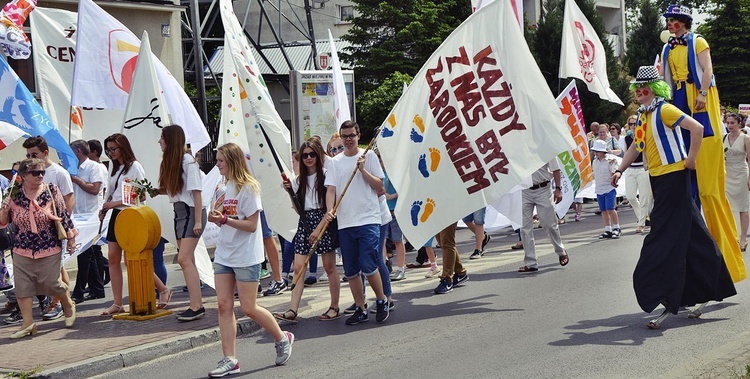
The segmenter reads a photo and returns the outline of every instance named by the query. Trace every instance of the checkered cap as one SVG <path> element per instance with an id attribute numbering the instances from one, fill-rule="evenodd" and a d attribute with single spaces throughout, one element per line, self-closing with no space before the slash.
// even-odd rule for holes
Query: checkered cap
<path id="1" fill-rule="evenodd" d="M 638 70 L 636 77 L 630 82 L 633 84 L 637 84 L 654 82 L 660 80 L 661 80 L 658 70 L 655 66 L 641 66 Z"/>
<path id="2" fill-rule="evenodd" d="M 691 20 L 693 19 L 691 15 L 691 11 L 689 7 L 676 4 L 670 4 L 667 9 L 663 16 L 665 17 L 685 17 Z"/>

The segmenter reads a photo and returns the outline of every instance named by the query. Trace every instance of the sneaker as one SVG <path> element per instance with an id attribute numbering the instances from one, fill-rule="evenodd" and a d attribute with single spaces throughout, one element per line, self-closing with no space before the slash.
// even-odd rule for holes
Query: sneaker
<path id="1" fill-rule="evenodd" d="M 260 274 L 260 279 L 264 279 L 269 277 L 271 276 L 271 272 L 269 270 L 265 269 L 261 269 Z"/>
<path id="2" fill-rule="evenodd" d="M 599 235 L 598 238 L 601 239 L 612 239 L 613 237 L 613 233 L 610 231 L 605 231 L 605 232 Z"/>
<path id="3" fill-rule="evenodd" d="M 304 284 L 306 286 L 310 286 L 316 284 L 318 280 L 317 279 L 314 275 L 310 275 L 305 279 Z"/>
<path id="4" fill-rule="evenodd" d="M 621 233 L 621 229 L 619 228 L 614 228 L 612 232 L 612 238 L 614 239 L 618 239 L 620 237 Z"/>
<path id="5" fill-rule="evenodd" d="M 574 219 L 576 222 L 580 222 L 581 220 L 581 214 L 577 213 L 574 218 Z"/>
<path id="6" fill-rule="evenodd" d="M 354 325 L 368 321 L 368 315 L 366 309 L 364 310 L 361 308 L 355 306 L 355 310 L 353 314 L 348 318 L 346 319 L 345 324 L 348 325 Z"/>
<path id="7" fill-rule="evenodd" d="M 483 252 L 485 248 L 488 243 L 490 242 L 491 238 L 485 231 L 484 236 L 484 238 L 482 244 L 482 250 Z"/>
<path id="8" fill-rule="evenodd" d="M 275 343 L 275 347 L 277 356 L 275 362 L 276 365 L 279 366 L 284 365 L 289 359 L 291 355 L 292 351 L 292 346 L 294 342 L 294 336 L 291 332 L 285 331 L 284 333 L 286 337 L 284 340 Z"/>
<path id="9" fill-rule="evenodd" d="M 324 272 L 318 279 L 319 282 L 323 283 L 327 283 L 328 281 L 328 277 L 327 273 Z"/>
<path id="10" fill-rule="evenodd" d="M 390 278 L 391 281 L 398 281 L 406 279 L 405 271 L 397 269 L 398 270 L 395 270 L 393 274 Z"/>
<path id="11" fill-rule="evenodd" d="M 389 313 L 394 310 L 395 306 L 395 302 L 394 301 L 390 301 L 388 305 L 388 307 Z M 370 313 L 375 314 L 377 313 L 377 309 L 375 308 L 371 308 L 370 311 Z"/>
<path id="12" fill-rule="evenodd" d="M 468 280 L 469 278 L 468 274 L 466 273 L 465 273 L 462 275 L 460 275 L 456 273 L 453 276 L 452 284 L 454 287 Z"/>
<path id="13" fill-rule="evenodd" d="M 470 255 L 469 259 L 477 259 L 481 258 L 484 254 L 483 251 L 476 249 L 475 249 L 473 253 Z"/>
<path id="14" fill-rule="evenodd" d="M 434 292 L 437 294 L 446 294 L 452 291 L 453 289 L 453 285 L 451 280 L 447 278 L 441 278 L 440 281 L 439 285 L 435 288 Z"/>
<path id="15" fill-rule="evenodd" d="M 51 306 L 47 313 L 46 313 L 42 315 L 42 320 L 52 320 L 57 319 L 63 316 L 63 312 L 61 304 L 58 303 L 53 306 Z"/>
<path id="16" fill-rule="evenodd" d="M 376 300 L 376 322 L 380 323 L 383 322 L 387 320 L 389 316 L 389 302 L 386 300 Z"/>
<path id="17" fill-rule="evenodd" d="M 336 253 L 336 266 L 343 266 L 343 262 L 342 257 L 340 254 Z"/>
<path id="18" fill-rule="evenodd" d="M 265 291 L 263 293 L 264 296 L 269 296 L 281 294 L 283 292 L 288 289 L 288 285 L 286 280 L 279 281 L 281 282 L 272 281 L 271 286 Z"/>
<path id="19" fill-rule="evenodd" d="M 212 378 L 222 377 L 231 374 L 236 374 L 240 372 L 240 366 L 238 360 L 233 358 L 225 357 L 217 363 L 217 368 L 209 372 L 208 376 Z"/>
<path id="20" fill-rule="evenodd" d="M 42 315 L 48 312 L 50 308 L 51 299 L 49 296 L 45 296 L 39 303 L 39 307 L 40 315 Z"/>
<path id="21" fill-rule="evenodd" d="M 190 308 L 178 314 L 177 319 L 184 322 L 196 320 L 203 317 L 205 314 L 205 309 L 206 308 L 202 307 L 197 310 L 193 310 Z"/>
<path id="22" fill-rule="evenodd" d="M 17 302 L 14 302 L 8 301 L 2 309 L 0 309 L 0 315 L 10 314 L 11 313 L 18 308 L 18 306 Z"/>
<path id="23" fill-rule="evenodd" d="M 435 266 L 436 267 L 431 267 L 429 271 L 425 274 L 425 278 L 431 278 L 436 276 L 440 274 L 441 273 L 441 269 L 439 267 Z"/>
<path id="24" fill-rule="evenodd" d="M 343 312 L 345 314 L 354 314 L 357 308 L 356 304 L 352 304 L 350 307 L 346 308 Z M 363 309 L 367 310 L 368 306 L 366 302 Z"/>
<path id="25" fill-rule="evenodd" d="M 23 319 L 20 310 L 20 308 L 16 308 L 15 310 L 11 312 L 9 316 L 4 319 L 5 324 L 15 324 L 22 323 Z"/>

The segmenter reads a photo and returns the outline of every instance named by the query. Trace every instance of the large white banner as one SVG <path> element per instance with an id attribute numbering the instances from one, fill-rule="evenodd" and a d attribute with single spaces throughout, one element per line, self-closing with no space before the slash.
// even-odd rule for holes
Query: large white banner
<path id="1" fill-rule="evenodd" d="M 468 214 L 493 202 L 558 154 L 573 149 L 575 144 L 517 23 L 511 4 L 507 1 L 494 1 L 475 12 L 450 35 L 424 65 L 383 125 L 377 144 L 392 181 L 400 197 L 395 212 L 404 233 L 414 246 L 419 246 L 448 225 Z"/>
<path id="2" fill-rule="evenodd" d="M 573 0 L 566 0 L 562 34 L 562 42 L 559 73 L 559 78 L 577 78 L 583 80 L 587 85 L 589 91 L 597 93 L 603 99 L 620 105 L 624 104 L 610 88 L 607 74 L 605 50 L 594 29 Z"/>
<path id="3" fill-rule="evenodd" d="M 80 0 L 79 5 L 76 56 L 73 74 L 73 84 L 71 96 L 71 103 L 78 106 L 97 107 L 111 109 L 124 109 L 127 104 L 127 99 L 131 86 L 140 43 L 137 37 L 121 23 L 102 9 L 91 0 Z M 193 151 L 197 151 L 210 143 L 210 137 L 197 112 L 181 86 L 157 57 L 153 56 L 155 69 L 163 90 L 163 95 L 173 122 L 182 126 L 186 133 L 186 139 Z"/>
<path id="4" fill-rule="evenodd" d="M 31 15 L 31 37 L 33 44 L 34 63 L 37 82 L 37 91 L 41 99 L 43 107 L 65 138 L 71 141 L 82 138 L 103 141 L 106 137 L 120 130 L 119 120 L 122 120 L 123 110 L 101 109 L 70 106 L 70 93 L 72 88 L 74 60 L 76 56 L 75 43 L 77 24 L 77 14 L 66 10 L 38 7 Z"/>
<path id="5" fill-rule="evenodd" d="M 329 42 L 331 49 L 334 94 L 334 105 L 336 125 L 337 130 L 345 121 L 351 120 L 350 109 L 340 62 L 338 55 L 330 29 L 328 30 Z"/>
<path id="6" fill-rule="evenodd" d="M 247 40 L 233 10 L 231 0 L 220 0 L 220 11 L 225 33 L 225 63 L 224 82 L 222 94 L 222 112 L 220 141 L 225 142 L 236 141 L 243 149 L 254 176 L 260 181 L 262 188 L 262 205 L 270 228 L 288 240 L 292 240 L 297 228 L 298 218 L 288 194 L 283 188 L 281 171 L 291 178 L 291 141 L 289 131 L 274 107 L 273 101 L 257 66 Z M 245 144 L 241 143 L 243 131 L 245 136 Z M 275 161 L 274 152 L 279 161 Z M 264 136 L 264 132 L 268 137 L 268 141 Z"/>

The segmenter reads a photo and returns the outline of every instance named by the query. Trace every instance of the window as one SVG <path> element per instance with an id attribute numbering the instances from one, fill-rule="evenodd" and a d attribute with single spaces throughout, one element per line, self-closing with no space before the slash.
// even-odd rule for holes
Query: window
<path id="1" fill-rule="evenodd" d="M 354 6 L 339 6 L 339 15 L 340 19 L 342 22 L 346 22 L 350 20 L 350 19 L 354 17 Z"/>

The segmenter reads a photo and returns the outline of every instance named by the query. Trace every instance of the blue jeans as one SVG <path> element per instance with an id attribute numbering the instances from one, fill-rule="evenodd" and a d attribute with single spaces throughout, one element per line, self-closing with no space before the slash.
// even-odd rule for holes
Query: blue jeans
<path id="1" fill-rule="evenodd" d="M 344 267 L 345 276 L 350 279 L 362 273 L 368 277 L 377 273 L 378 265 L 377 250 L 379 245 L 380 233 L 379 225 L 375 224 L 364 225 L 340 229 L 339 234 L 340 244 Z"/>
<path id="2" fill-rule="evenodd" d="M 282 264 L 281 271 L 284 273 L 290 273 L 292 266 L 294 258 L 294 247 L 292 243 L 286 240 L 280 235 L 278 235 L 279 239 L 282 249 Z"/>
<path id="3" fill-rule="evenodd" d="M 381 278 L 383 287 L 384 295 L 389 298 L 392 294 L 391 282 L 388 269 L 385 263 L 383 256 L 383 249 L 388 231 L 389 225 L 388 224 L 380 226 L 380 236 L 377 255 L 378 259 L 378 268 Z"/>
<path id="4" fill-rule="evenodd" d="M 166 285 L 168 275 L 166 267 L 164 261 L 163 255 L 165 247 L 165 242 L 168 242 L 163 238 L 161 238 L 157 246 L 153 250 L 153 257 L 154 271 L 158 278 Z"/>

